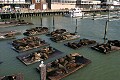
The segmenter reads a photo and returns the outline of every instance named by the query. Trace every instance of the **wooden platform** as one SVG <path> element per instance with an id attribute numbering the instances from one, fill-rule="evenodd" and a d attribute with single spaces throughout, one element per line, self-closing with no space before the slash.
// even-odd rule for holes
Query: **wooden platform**
<path id="1" fill-rule="evenodd" d="M 23 52 L 34 49 L 39 48 L 50 45 L 46 42 L 44 41 L 46 40 L 42 40 L 38 37 L 32 36 L 28 37 L 23 37 L 25 38 L 15 40 L 11 42 L 11 43 L 13 47 L 11 48 L 17 52 Z"/>
<path id="2" fill-rule="evenodd" d="M 5 38 L 0 38 L 0 40 L 5 40 L 16 39 L 15 36 L 21 34 L 21 32 L 16 30 L 12 31 L 8 31 L 0 32 L 0 36 Z M 12 36 L 9 36 L 10 35 Z"/>
<path id="3" fill-rule="evenodd" d="M 17 39 L 14 37 L 10 37 L 8 38 L 0 38 L 0 41 L 7 40 Z"/>
<path id="4" fill-rule="evenodd" d="M 80 39 L 80 40 L 72 42 L 68 42 L 64 44 L 64 45 L 73 49 L 79 49 L 79 48 L 92 45 L 96 43 L 96 41 L 87 39 Z"/>
<path id="5" fill-rule="evenodd" d="M 30 55 L 36 53 L 36 52 L 40 52 L 42 50 L 40 50 L 30 53 L 18 56 L 17 57 L 18 59 L 26 65 L 28 65 L 33 64 L 42 60 L 46 60 L 54 57 L 59 55 L 63 53 L 63 52 L 60 51 L 54 48 L 53 47 L 54 52 L 50 53 L 50 56 L 49 54 L 47 59 L 45 59 L 41 58 L 37 60 L 31 61 L 31 59 L 29 60 Z M 25 59 L 28 60 L 30 61 L 25 61 Z M 41 54 L 43 54 L 42 52 Z M 27 57 L 28 57 L 28 58 L 27 59 Z"/>
<path id="6" fill-rule="evenodd" d="M 108 42 L 107 43 L 99 44 L 96 45 L 91 47 L 93 49 L 102 53 L 106 54 L 116 51 L 120 50 L 120 41 L 116 40 L 108 40 Z"/>
<path id="7" fill-rule="evenodd" d="M 13 47 L 12 48 L 13 50 L 19 53 L 31 50 L 44 47 L 45 46 L 49 46 L 49 44 L 47 43 L 43 44 L 45 45 L 38 46 L 31 48 L 24 50 L 21 51 L 16 49 Z"/>
<path id="8" fill-rule="evenodd" d="M 49 32 L 47 31 L 48 32 L 43 32 L 31 35 L 27 35 L 23 34 L 26 36 L 35 36 L 39 35 L 46 34 Z"/>
<path id="9" fill-rule="evenodd" d="M 99 48 L 95 46 L 92 46 L 91 48 L 99 52 L 106 54 L 120 50 L 120 47 L 112 46 L 114 49 L 112 50 L 107 51 L 105 52 L 103 51 Z M 116 49 L 114 48 L 118 48 Z"/>
<path id="10" fill-rule="evenodd" d="M 49 39 L 55 42 L 63 42 L 72 40 L 79 39 L 81 37 L 78 35 L 74 35 L 76 36 L 73 36 L 70 38 L 63 40 L 58 40 L 60 41 L 54 40 L 56 39 L 52 37 L 52 38 Z"/>
<path id="11" fill-rule="evenodd" d="M 38 35 L 47 34 L 48 32 L 48 28 L 46 27 L 36 27 L 34 28 L 33 28 L 26 30 L 27 31 L 23 33 L 23 35 L 28 36 L 33 36 Z M 31 32 L 33 34 L 28 33 Z M 45 29 L 44 30 L 44 28 L 45 28 Z M 35 34 L 35 32 L 36 32 L 36 33 Z"/>
<path id="12" fill-rule="evenodd" d="M 54 62 L 61 59 L 62 58 L 57 59 L 57 60 L 54 61 L 46 64 L 47 72 L 47 78 L 50 80 L 60 80 L 65 77 L 66 77 L 71 74 L 80 69 L 83 67 L 87 66 L 90 62 L 91 64 L 91 61 L 89 59 L 85 58 L 81 55 L 77 53 L 74 53 L 70 55 L 74 58 L 70 61 L 68 61 L 68 62 L 64 67 L 61 63 L 59 63 L 59 67 L 54 67 L 52 66 L 53 62 Z M 39 70 L 39 68 L 36 69 Z M 64 58 L 66 57 L 61 57 Z M 62 67 L 60 66 L 62 65 Z"/>
<path id="13" fill-rule="evenodd" d="M 20 73 L 18 74 L 9 75 L 1 77 L 0 76 L 0 80 L 24 80 L 23 76 L 24 75 Z"/>

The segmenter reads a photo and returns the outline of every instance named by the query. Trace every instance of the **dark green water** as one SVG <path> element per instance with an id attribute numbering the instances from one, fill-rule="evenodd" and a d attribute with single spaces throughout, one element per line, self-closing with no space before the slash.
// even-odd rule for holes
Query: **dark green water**
<path id="1" fill-rule="evenodd" d="M 59 55 L 51 59 L 46 60 L 45 63 L 55 60 L 55 59 L 70 53 L 78 52 L 84 56 L 92 61 L 92 63 L 85 67 L 79 70 L 67 77 L 61 80 L 120 80 L 120 51 L 109 53 L 111 54 L 105 55 L 103 54 L 93 50 L 91 48 L 87 47 L 82 48 L 78 50 L 74 50 L 67 47 L 63 45 L 66 42 L 62 43 L 55 43 L 51 41 L 50 41 L 49 37 L 48 37 L 44 35 L 40 35 L 39 37 L 47 41 L 51 46 L 56 48 L 61 51 L 65 53 L 60 55 Z M 18 53 L 11 49 L 11 45 L 7 43 L 11 42 L 11 40 L 7 41 L 0 41 L 0 60 L 4 62 L 1 64 L 0 65 L 0 76 L 9 75 L 11 74 L 22 73 L 24 74 L 24 79 L 27 80 L 40 80 L 40 78 L 39 74 L 36 70 L 35 68 L 39 65 L 39 63 L 31 64 L 33 65 L 26 66 L 16 58 L 16 56 L 24 54 L 24 53 Z M 94 21 L 90 19 L 82 19 L 78 18 L 78 34 L 82 35 L 81 36 L 81 38 L 86 38 L 96 40 L 96 41 L 101 43 L 104 42 L 103 37 L 104 33 L 105 21 L 107 20 L 96 20 Z M 74 32 L 75 30 L 75 18 L 71 18 L 59 16 L 56 16 L 55 19 L 55 28 L 64 28 L 71 32 Z M 115 39 L 120 40 L 120 21 L 111 21 L 113 22 L 109 22 L 109 26 L 108 30 L 107 35 L 108 38 L 113 40 Z M 27 29 L 38 26 L 40 26 L 40 17 L 33 17 L 31 18 L 23 18 L 27 21 L 32 22 L 36 25 L 24 26 L 23 26 L 4 28 L 0 28 L 0 31 L 15 30 L 19 30 L 23 32 Z M 43 17 L 43 25 L 46 26 L 50 27 L 52 31 L 52 17 Z M 19 35 L 18 37 L 17 35 L 17 39 L 25 37 L 23 35 Z M 31 52 L 33 51 L 28 51 Z M 24 52 L 26 53 L 28 52 Z"/>

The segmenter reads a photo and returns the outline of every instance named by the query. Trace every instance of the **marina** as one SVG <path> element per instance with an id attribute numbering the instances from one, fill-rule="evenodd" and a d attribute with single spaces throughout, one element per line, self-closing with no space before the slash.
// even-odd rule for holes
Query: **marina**
<path id="1" fill-rule="evenodd" d="M 87 46 L 76 50 L 69 48 L 63 45 L 67 42 L 55 43 L 50 40 L 50 36 L 46 36 L 45 34 L 41 35 L 35 35 L 40 38 L 46 42 L 50 44 L 50 46 L 58 50 L 63 52 L 62 54 L 55 56 L 46 60 L 45 59 L 45 64 L 49 63 L 66 55 L 72 53 L 80 53 L 80 55 L 82 55 L 86 58 L 92 61 L 92 63 L 85 67 L 78 70 L 72 74 L 61 79 L 64 80 L 73 80 L 74 77 L 74 80 L 114 80 L 117 76 L 117 79 L 120 79 L 119 73 L 120 74 L 119 70 L 120 66 L 120 59 L 119 61 L 120 54 L 120 50 L 111 52 L 112 54 L 107 55 L 101 54 L 99 54 L 99 52 L 94 50 Z M 7 75 L 22 73 L 24 77 L 24 80 L 40 80 L 40 75 L 36 70 L 36 66 L 37 68 L 40 63 L 38 62 L 33 64 L 29 66 L 27 66 L 20 62 L 16 57 L 19 56 L 29 53 L 31 53 L 35 50 L 29 50 L 24 52 L 24 51 L 19 54 L 15 51 L 11 49 L 11 47 L 12 45 L 7 44 L 13 41 L 12 40 L 6 41 L 0 41 L 0 50 L 0 61 L 4 62 L 1 64 L 0 65 L 0 77 Z M 99 43 L 103 43 L 106 41 L 102 38 L 104 37 L 104 32 L 106 21 L 106 19 L 91 20 L 91 18 L 84 18 L 86 19 L 77 18 L 78 22 L 77 23 L 77 34 L 81 34 L 79 39 L 87 38 L 86 39 L 94 40 Z M 65 29 L 70 32 L 75 32 L 76 22 L 76 18 L 72 18 L 60 16 L 54 16 L 54 25 L 55 29 Z M 0 28 L 0 30 L 1 32 L 13 30 L 18 30 L 22 32 L 22 33 L 25 32 L 27 28 L 28 29 L 34 28 L 41 25 L 40 21 L 40 17 L 28 17 L 26 18 L 21 18 L 25 20 L 26 21 L 31 22 L 35 25 L 22 25 L 18 27 L 12 27 Z M 106 36 L 108 40 L 120 40 L 119 34 L 120 34 L 119 20 L 115 20 L 117 21 L 110 21 L 108 27 Z M 48 27 L 50 31 L 53 31 L 53 16 L 43 16 L 43 25 Z M 26 37 L 22 34 L 21 35 L 17 35 L 16 40 L 19 39 Z M 71 41 L 66 41 L 69 42 L 73 42 L 76 40 L 69 40 Z"/>

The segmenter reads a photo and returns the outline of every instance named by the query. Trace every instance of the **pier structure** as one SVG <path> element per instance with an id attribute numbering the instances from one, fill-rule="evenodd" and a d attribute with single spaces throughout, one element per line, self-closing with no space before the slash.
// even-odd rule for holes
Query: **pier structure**
<path id="1" fill-rule="evenodd" d="M 27 10 L 29 11 L 26 11 L 22 12 L 24 11 L 18 12 L 13 12 L 5 13 L 5 12 L 0 14 L 0 18 L 2 19 L 6 19 L 15 18 L 26 17 L 39 16 L 44 16 L 57 15 L 63 15 L 68 13 L 68 10 L 43 10 L 39 11 L 35 10 L 37 11 L 33 10 Z"/>
<path id="2" fill-rule="evenodd" d="M 0 19 L 8 19 L 17 18 L 17 19 L 21 17 L 26 17 L 39 16 L 44 16 L 57 15 L 62 15 L 70 13 L 69 12 L 69 10 L 39 10 L 41 11 L 35 10 L 37 11 L 33 10 L 26 10 L 28 11 L 14 12 L 7 12 L 9 13 L 1 12 L 0 15 Z M 81 11 L 87 13 L 101 12 L 108 12 L 108 11 L 112 12 L 116 11 L 120 11 L 120 9 L 108 9 L 110 10 L 106 9 L 85 9 Z"/>

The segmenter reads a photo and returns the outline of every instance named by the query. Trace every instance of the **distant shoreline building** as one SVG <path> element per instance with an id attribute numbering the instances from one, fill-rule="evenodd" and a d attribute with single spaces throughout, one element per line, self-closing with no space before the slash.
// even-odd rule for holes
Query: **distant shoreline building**
<path id="1" fill-rule="evenodd" d="M 51 9 L 69 9 L 77 7 L 84 8 L 98 8 L 101 6 L 99 5 L 94 5 L 97 4 L 101 4 L 101 1 L 99 0 L 46 0 L 48 4 L 48 8 Z"/>
<path id="2" fill-rule="evenodd" d="M 101 1 L 103 5 L 102 8 L 108 8 L 108 6 L 109 4 L 111 9 L 114 8 L 120 8 L 120 0 L 103 0 Z"/>
<path id="3" fill-rule="evenodd" d="M 29 11 L 29 9 L 34 10 L 45 10 L 52 9 L 50 10 L 61 9 L 69 9 L 77 7 L 84 9 L 84 8 L 87 9 L 94 9 L 103 8 L 107 8 L 109 4 L 110 5 L 112 6 L 109 8 L 115 8 L 113 7 L 118 8 L 120 8 L 120 0 L 0 0 L 0 12 L 1 10 L 7 12 L 7 11 L 11 11 L 15 10 L 18 11 L 16 10 L 23 11 Z"/>
<path id="4" fill-rule="evenodd" d="M 32 4 L 30 5 L 30 9 L 43 10 L 47 10 L 48 8 L 48 2 L 47 4 L 46 0 L 32 0 Z"/>
<path id="5" fill-rule="evenodd" d="M 31 1 L 29 0 L 0 0 L 0 9 L 7 10 L 14 9 L 25 8 L 29 8 L 31 3 Z"/>
<path id="6" fill-rule="evenodd" d="M 22 11 L 27 11 L 29 9 L 41 10 L 45 10 L 48 9 L 48 3 L 47 5 L 46 0 L 0 0 L 0 12 L 2 9 L 2 12 L 6 12 L 15 11 L 20 10 L 18 11 L 24 10 Z"/>

